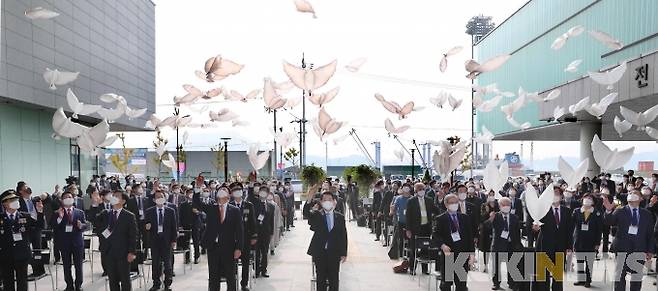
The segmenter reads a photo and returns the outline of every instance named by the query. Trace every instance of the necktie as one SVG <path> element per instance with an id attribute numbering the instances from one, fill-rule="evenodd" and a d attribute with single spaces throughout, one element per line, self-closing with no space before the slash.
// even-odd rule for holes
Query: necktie
<path id="1" fill-rule="evenodd" d="M 632 225 L 637 226 L 639 224 L 638 217 L 637 208 L 635 208 L 634 210 L 633 208 L 632 221 Z"/>
<path id="2" fill-rule="evenodd" d="M 69 209 L 71 208 L 67 209 L 67 220 L 68 224 L 71 224 L 72 222 L 71 209 Z"/>
<path id="3" fill-rule="evenodd" d="M 224 205 L 220 205 L 220 223 L 222 223 L 223 225 L 224 219 Z"/>
<path id="4" fill-rule="evenodd" d="M 504 223 L 504 230 L 506 230 L 506 232 L 509 228 L 508 229 L 508 224 L 509 224 L 507 215 L 503 215 Z"/>
<path id="5" fill-rule="evenodd" d="M 333 224 L 331 220 L 332 220 L 332 216 L 331 214 L 327 214 L 325 215 L 326 219 L 327 227 L 328 231 L 331 231 L 333 228 Z"/>
<path id="6" fill-rule="evenodd" d="M 27 200 L 26 203 L 28 207 L 28 210 L 31 214 L 33 211 L 33 205 L 31 200 Z"/>
<path id="7" fill-rule="evenodd" d="M 559 208 L 554 208 L 554 213 L 556 224 L 556 226 L 559 226 L 560 223 Z"/>
<path id="8" fill-rule="evenodd" d="M 11 214 L 10 217 L 10 218 L 13 222 L 15 218 L 15 214 Z"/>
<path id="9" fill-rule="evenodd" d="M 158 223 L 158 225 L 162 226 L 163 224 L 163 213 L 161 208 L 157 210 L 159 210 Z"/>
<path id="10" fill-rule="evenodd" d="M 455 214 L 451 214 L 451 216 L 453 224 L 454 230 L 453 232 L 458 232 L 459 230 L 459 223 L 457 217 L 457 215 Z"/>
<path id="11" fill-rule="evenodd" d="M 113 211 L 112 211 L 109 222 L 109 227 L 110 231 L 112 231 L 115 225 L 116 217 L 116 210 L 115 210 Z"/>
<path id="12" fill-rule="evenodd" d="M 142 207 L 142 203 L 141 198 L 137 198 L 138 207 L 141 211 Z"/>

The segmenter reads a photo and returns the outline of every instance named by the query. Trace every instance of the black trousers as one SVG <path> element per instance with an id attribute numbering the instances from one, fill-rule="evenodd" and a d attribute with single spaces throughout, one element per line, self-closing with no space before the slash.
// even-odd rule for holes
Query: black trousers
<path id="1" fill-rule="evenodd" d="M 266 274 L 268 265 L 268 257 L 271 235 L 260 235 L 257 242 L 256 247 L 256 256 L 255 260 L 256 268 L 256 274 Z"/>
<path id="2" fill-rule="evenodd" d="M 382 218 L 379 216 L 378 216 L 377 212 L 373 212 L 374 221 L 375 225 L 375 235 L 378 240 L 381 236 L 382 232 Z"/>
<path id="3" fill-rule="evenodd" d="M 248 285 L 249 279 L 250 270 L 251 246 L 249 242 L 250 241 L 247 241 L 243 249 L 244 250 L 241 254 L 240 258 L 239 259 L 241 262 L 241 280 L 240 284 L 242 287 L 246 287 Z"/>
<path id="4" fill-rule="evenodd" d="M 83 263 L 84 247 L 69 247 L 69 248 L 60 249 L 64 272 L 64 277 L 67 287 L 73 288 L 77 288 L 81 286 L 83 282 Z M 72 264 L 75 268 L 75 282 L 73 281 L 71 270 Z"/>
<path id="5" fill-rule="evenodd" d="M 339 289 L 340 257 L 336 257 L 328 255 L 326 251 L 320 255 L 312 257 L 315 264 L 316 270 L 316 290 L 319 291 L 338 291 Z"/>
<path id="6" fill-rule="evenodd" d="M 31 245 L 33 249 L 42 249 L 42 241 L 41 237 L 42 231 L 40 230 L 35 230 L 31 232 L 30 231 L 29 236 Z M 33 274 L 41 274 L 45 273 L 44 265 L 42 261 L 38 259 L 36 260 L 33 259 L 30 264 L 32 266 L 32 270 Z"/>
<path id="7" fill-rule="evenodd" d="M 173 263 L 171 259 L 173 256 L 173 250 L 171 244 L 167 241 L 158 240 L 153 242 L 151 246 L 152 260 L 152 273 L 153 285 L 159 287 L 161 286 L 161 278 L 164 268 L 164 286 L 170 286 L 172 282 L 173 272 Z"/>
<path id="8" fill-rule="evenodd" d="M 452 288 L 452 286 L 454 283 L 456 291 L 468 291 L 466 278 L 462 281 L 457 274 L 447 275 L 445 268 L 445 264 L 441 264 L 439 268 L 442 275 L 440 287 L 440 291 L 450 291 Z M 459 253 L 454 252 L 451 256 L 447 256 L 441 255 L 444 262 L 449 259 L 455 261 L 459 257 Z M 468 263 L 468 259 L 464 264 L 463 268 L 467 273 L 469 269 Z"/>
<path id="9" fill-rule="evenodd" d="M 626 275 L 629 274 L 631 275 L 630 287 L 630 291 L 638 291 L 642 290 L 642 279 L 643 275 L 641 271 L 638 273 L 629 268 L 626 262 L 626 258 L 624 261 L 616 260 L 615 276 L 621 271 L 621 279 L 615 278 L 614 291 L 622 291 L 626 290 Z M 617 257 L 625 255 L 625 258 L 632 254 L 628 253 L 617 253 Z M 637 264 L 644 265 L 645 261 L 643 260 L 637 260 Z"/>
<path id="10" fill-rule="evenodd" d="M 542 291 L 542 290 L 546 291 L 550 290 L 555 291 L 563 291 L 563 281 L 565 278 L 566 274 L 563 273 L 563 280 L 557 280 L 552 276 L 550 272 L 546 271 L 546 276 L 544 282 L 536 282 L 537 290 Z M 554 264 L 556 261 L 556 253 L 554 252 L 552 253 L 547 253 L 548 256 Z M 564 254 L 565 262 L 566 260 L 566 251 Z M 561 269 L 564 270 L 564 268 Z"/>
<path id="11" fill-rule="evenodd" d="M 511 252 L 507 253 L 503 252 L 487 252 L 492 255 L 493 264 L 492 273 L 493 271 L 493 276 L 492 281 L 494 285 L 500 285 L 501 281 L 500 276 L 500 268 L 502 261 L 500 260 L 501 256 L 503 256 L 507 255 L 507 260 L 511 257 L 513 253 Z M 509 286 L 514 284 L 514 282 L 508 270 L 507 276 L 507 280 Z M 507 261 L 504 262 L 507 264 Z M 509 270 L 509 265 L 508 268 Z"/>
<path id="12" fill-rule="evenodd" d="M 431 233 L 431 227 L 432 227 L 431 223 L 429 223 L 420 226 L 418 233 L 413 233 L 409 241 L 409 257 L 410 271 L 415 273 L 415 247 L 416 241 L 415 236 L 425 236 L 429 237 Z M 420 265 L 422 265 L 422 271 L 427 273 L 428 269 L 428 265 L 424 263 Z"/>
<path id="13" fill-rule="evenodd" d="M 101 262 L 104 269 L 107 274 L 108 278 L 108 284 L 110 288 L 110 291 L 131 291 L 130 268 L 130 264 L 127 260 L 127 253 L 125 255 L 115 256 L 107 254 L 101 254 Z"/>
<path id="14" fill-rule="evenodd" d="M 28 261 L 15 261 L 11 259 L 3 260 L 2 264 L 0 264 L 0 268 L 2 276 L 3 284 L 4 291 L 28 291 L 27 273 L 27 269 Z"/>
<path id="15" fill-rule="evenodd" d="M 220 282 L 222 277 L 226 278 L 227 291 L 237 291 L 235 272 L 236 272 L 235 261 L 233 258 L 233 252 L 221 252 L 218 247 L 216 247 L 207 250 L 209 281 L 209 291 L 220 291 Z"/>

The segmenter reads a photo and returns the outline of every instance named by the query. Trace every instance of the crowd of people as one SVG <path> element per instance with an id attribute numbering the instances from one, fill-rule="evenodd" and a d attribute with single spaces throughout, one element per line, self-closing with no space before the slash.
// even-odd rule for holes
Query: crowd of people
<path id="1" fill-rule="evenodd" d="M 382 180 L 375 183 L 373 193 L 363 206 L 348 200 L 352 218 L 365 217 L 377 242 L 383 235 L 390 234 L 391 239 L 385 239 L 382 245 L 390 247 L 389 256 L 393 259 L 402 258 L 402 262 L 394 268 L 395 272 L 416 274 L 416 255 L 435 261 L 436 273 L 441 278 L 440 289 L 448 291 L 454 283 L 456 290 L 467 290 L 466 277 L 458 276 L 457 271 L 446 272 L 446 259 L 455 264 L 462 254 L 468 255 L 463 267 L 464 272 L 477 268 L 477 264 L 485 266 L 479 271 L 490 272 L 493 290 L 501 289 L 500 267 L 514 253 L 522 252 L 545 253 L 555 265 L 562 258 L 574 258 L 577 276 L 574 286 L 592 287 L 593 260 L 586 259 L 585 254 L 594 254 L 597 260 L 610 253 L 623 258 L 639 254 L 636 260 L 616 260 L 617 275 L 614 280 L 614 290 L 625 290 L 627 273 L 631 275 L 630 290 L 641 291 L 643 274 L 641 268 L 654 257 L 658 232 L 656 221 L 658 214 L 657 173 L 648 181 L 629 170 L 621 182 L 612 181 L 610 174 L 602 174 L 592 179 L 584 177 L 578 185 L 568 185 L 560 179 L 553 179 L 549 173 L 533 179 L 526 177 L 509 178 L 507 183 L 499 193 L 484 187 L 482 181 L 471 179 L 463 182 L 415 181 L 398 181 Z M 539 221 L 534 221 L 526 209 L 526 187 L 536 188 L 531 193 L 541 194 L 548 186 L 553 188 L 553 202 L 547 214 Z M 551 272 L 546 274 L 546 280 L 514 280 L 508 273 L 507 284 L 511 290 L 563 290 L 564 276 Z M 430 274 L 427 264 L 420 264 L 423 274 Z M 482 253 L 482 262 L 475 263 L 478 253 Z M 572 266 L 567 260 L 564 270 L 571 270 Z M 348 189 L 359 190 L 347 184 Z M 523 260 L 517 266 L 522 270 Z"/>
<path id="2" fill-rule="evenodd" d="M 16 188 L 4 191 L 0 196 L 2 207 L 0 214 L 0 274 L 2 278 L 0 291 L 28 291 L 28 280 L 37 280 L 45 275 L 44 261 L 39 254 L 47 250 L 63 265 L 66 291 L 83 290 L 83 263 L 90 239 L 97 239 L 103 276 L 107 276 L 107 283 L 111 291 L 131 291 L 131 274 L 140 273 L 139 265 L 150 260 L 153 285 L 149 290 L 170 290 L 175 275 L 173 270 L 174 252 L 184 253 L 184 264 L 198 264 L 202 254 L 207 257 L 209 290 L 219 290 L 221 282 L 225 282 L 229 290 L 237 290 L 238 283 L 243 291 L 249 291 L 250 271 L 254 262 L 255 278 L 268 278 L 268 256 L 275 255 L 275 250 L 285 232 L 295 227 L 294 195 L 289 181 L 238 182 L 226 183 L 206 179 L 200 175 L 189 185 L 180 184 L 173 180 L 167 185 L 149 177 L 139 182 L 132 176 L 125 177 L 125 183 L 115 176 L 94 176 L 84 192 L 80 191 L 80 185 L 75 178 L 68 178 L 64 187 L 55 186 L 54 192 L 34 196 L 27 182 L 18 182 Z M 28 264 L 32 272 L 28 276 Z"/>

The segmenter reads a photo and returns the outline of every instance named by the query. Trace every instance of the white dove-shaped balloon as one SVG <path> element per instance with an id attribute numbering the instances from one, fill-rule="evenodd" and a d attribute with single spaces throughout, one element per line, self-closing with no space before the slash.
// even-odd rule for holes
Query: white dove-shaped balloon
<path id="1" fill-rule="evenodd" d="M 607 85 L 607 89 L 611 91 L 614 87 L 613 85 L 619 81 L 623 76 L 627 69 L 627 65 L 626 62 L 622 62 L 620 65 L 611 70 L 604 72 L 588 72 L 589 77 L 595 82 L 602 85 Z"/>
<path id="2" fill-rule="evenodd" d="M 572 73 L 576 73 L 578 71 L 578 67 L 582 62 L 582 60 L 581 59 L 577 59 L 568 64 L 568 66 L 563 70 L 566 72 Z"/>
<path id="3" fill-rule="evenodd" d="M 501 111 L 508 117 L 512 117 L 513 114 L 518 111 L 524 106 L 526 105 L 526 95 L 522 95 L 520 94 L 516 99 L 508 104 L 504 105 L 500 107 Z"/>
<path id="4" fill-rule="evenodd" d="M 566 114 L 565 108 L 563 108 L 558 105 L 558 106 L 555 107 L 553 111 L 553 120 L 555 121 L 559 121 L 560 118 Z"/>
<path id="5" fill-rule="evenodd" d="M 168 153 L 167 155 L 167 159 L 165 159 L 161 160 L 163 165 L 164 165 L 170 169 L 172 170 L 176 169 L 176 161 L 174 157 L 171 153 Z"/>
<path id="6" fill-rule="evenodd" d="M 444 91 L 440 91 L 437 97 L 430 97 L 429 102 L 430 100 L 430 103 L 440 108 L 444 107 L 443 106 L 447 101 L 450 94 Z"/>
<path id="7" fill-rule="evenodd" d="M 242 70 L 244 66 L 228 59 L 222 58 L 219 54 L 218 56 L 209 58 L 205 63 L 204 67 L 204 71 L 196 71 L 195 73 L 197 77 L 208 82 L 212 82 L 221 80 L 231 75 L 234 75 L 238 73 Z"/>
<path id="8" fill-rule="evenodd" d="M 345 67 L 346 70 L 354 73 L 359 71 L 362 66 L 366 63 L 367 59 L 363 57 L 359 58 L 358 58 L 352 61 L 347 65 Z"/>
<path id="9" fill-rule="evenodd" d="M 274 87 L 272 82 L 270 78 L 265 78 L 264 81 L 263 93 L 263 97 L 265 105 L 266 110 L 273 111 L 281 108 L 286 104 L 286 100 L 280 97 L 280 96 Z"/>
<path id="10" fill-rule="evenodd" d="M 61 137 L 70 138 L 76 138 L 83 134 L 88 128 L 80 124 L 74 122 L 69 118 L 65 115 L 62 107 L 59 107 L 53 115 L 52 122 L 53 132 L 54 130 L 53 138 L 57 140 Z"/>
<path id="11" fill-rule="evenodd" d="M 555 39 L 551 46 L 552 50 L 558 50 L 564 46 L 568 39 L 579 35 L 583 33 L 585 29 L 582 25 L 578 25 L 571 28 L 565 33 Z"/>
<path id="12" fill-rule="evenodd" d="M 106 119 L 109 123 L 113 123 L 116 120 L 120 118 L 125 114 L 127 106 L 123 103 L 117 101 L 116 106 L 114 109 L 110 109 L 102 107 L 96 112 L 101 118 Z"/>
<path id="13" fill-rule="evenodd" d="M 448 98 L 448 103 L 452 109 L 452 111 L 454 111 L 459 107 L 460 107 L 463 101 L 463 99 L 457 99 L 451 95 L 449 95 Z"/>
<path id="14" fill-rule="evenodd" d="M 79 72 L 75 72 L 59 71 L 58 69 L 52 70 L 47 68 L 43 75 L 45 81 L 49 84 L 49 88 L 52 90 L 56 90 L 58 88 L 55 86 L 62 86 L 67 84 L 76 80 L 79 75 Z"/>
<path id="15" fill-rule="evenodd" d="M 525 186 L 525 193 L 524 195 L 526 204 L 526 208 L 530 216 L 533 220 L 533 224 L 541 226 L 543 223 L 539 221 L 544 218 L 550 209 L 552 205 L 555 194 L 554 195 L 553 183 L 547 186 L 541 195 L 542 196 L 538 196 L 537 191 L 533 185 L 529 181 Z"/>
<path id="16" fill-rule="evenodd" d="M 415 105 L 413 101 L 408 102 L 404 106 L 400 106 L 397 102 L 393 101 L 389 101 L 385 100 L 381 94 L 377 93 L 376 92 L 375 97 L 384 107 L 384 108 L 390 112 L 398 115 L 399 119 L 403 119 L 407 117 L 413 110 Z"/>
<path id="17" fill-rule="evenodd" d="M 294 0 L 294 3 L 297 11 L 303 13 L 308 13 L 312 14 L 313 18 L 317 18 L 316 14 L 313 7 L 312 7 L 311 3 L 305 0 Z"/>
<path id="18" fill-rule="evenodd" d="M 604 32 L 596 30 L 592 30 L 588 31 L 589 35 L 609 48 L 615 50 L 619 50 L 624 47 L 623 43 L 616 39 L 610 35 Z"/>
<path id="19" fill-rule="evenodd" d="M 110 128 L 106 120 L 105 120 L 83 132 L 83 134 L 76 139 L 76 143 L 79 145 L 80 151 L 88 155 L 92 156 L 96 156 L 98 153 L 97 148 L 106 141 Z"/>
<path id="20" fill-rule="evenodd" d="M 69 87 L 67 90 L 67 103 L 69 107 L 73 113 L 72 117 L 77 119 L 79 114 L 84 115 L 89 115 L 98 111 L 102 107 L 99 105 L 93 105 L 85 104 L 79 101 L 77 97 Z"/>
<path id="21" fill-rule="evenodd" d="M 462 46 L 455 46 L 447 51 L 447 52 L 442 54 L 442 57 L 440 61 L 440 67 L 439 65 L 440 70 L 443 74 L 447 69 L 448 61 L 448 57 L 449 57 L 456 54 L 460 52 L 463 48 Z"/>
<path id="22" fill-rule="evenodd" d="M 634 151 L 634 147 L 626 148 L 628 149 L 620 150 L 616 149 L 612 150 L 599 139 L 598 135 L 594 135 L 591 145 L 594 158 L 596 162 L 600 167 L 602 172 L 606 172 L 618 169 L 622 167 L 632 158 Z"/>
<path id="23" fill-rule="evenodd" d="M 263 168 L 267 162 L 269 158 L 270 154 L 269 151 L 265 151 L 259 154 L 258 153 L 259 144 L 253 144 L 255 145 L 251 145 L 247 152 L 248 159 L 254 170 L 257 171 Z"/>
<path id="24" fill-rule="evenodd" d="M 189 84 L 186 84 L 182 87 L 189 93 L 179 99 L 184 100 L 188 103 L 191 103 L 195 101 L 199 98 L 206 99 L 206 100 L 211 99 L 218 96 L 223 92 L 223 88 L 215 88 L 205 92 L 194 86 Z"/>
<path id="25" fill-rule="evenodd" d="M 475 105 L 475 101 L 474 103 L 475 108 L 476 107 L 478 111 L 483 112 L 490 112 L 498 106 L 503 97 L 502 95 L 497 95 L 490 99 L 485 101 L 480 102 L 480 104 Z"/>
<path id="26" fill-rule="evenodd" d="M 336 132 L 343 126 L 343 122 L 338 122 L 333 118 L 326 112 L 324 107 L 319 110 L 317 121 L 318 122 L 314 122 L 314 129 L 319 137 L 322 142 L 325 137 Z"/>
<path id="27" fill-rule="evenodd" d="M 117 139 L 118 141 L 118 135 L 111 135 L 107 137 L 104 142 L 97 146 L 100 148 L 105 148 L 110 146 L 116 142 Z"/>
<path id="28" fill-rule="evenodd" d="M 646 134 L 650 137 L 658 141 L 658 130 L 652 127 L 648 126 L 646 126 L 645 129 Z"/>
<path id="29" fill-rule="evenodd" d="M 346 139 L 348 139 L 346 138 L 352 135 L 349 133 L 343 135 L 333 139 L 333 145 L 337 145 Z"/>
<path id="30" fill-rule="evenodd" d="M 644 130 L 644 127 L 654 121 L 658 115 L 658 104 L 640 113 L 639 112 L 635 112 L 623 106 L 620 106 L 620 113 L 625 119 L 627 121 L 636 126 L 638 131 Z"/>
<path id="31" fill-rule="evenodd" d="M 559 156 L 558 161 L 558 169 L 560 174 L 562 178 L 567 184 L 569 189 L 575 191 L 577 185 L 582 179 L 586 175 L 588 168 L 590 159 L 586 158 L 580 162 L 576 168 L 574 168 L 563 159 L 562 156 Z"/>
<path id="32" fill-rule="evenodd" d="M 440 148 L 440 151 L 435 151 L 433 157 L 433 165 L 436 172 L 445 177 L 446 177 L 454 170 L 458 168 L 461 163 L 465 154 L 465 149 L 466 143 L 463 141 L 452 147 L 447 141 L 440 141 L 438 144 Z"/>
<path id="33" fill-rule="evenodd" d="M 599 102 L 586 106 L 585 109 L 589 114 L 598 118 L 599 119 L 601 119 L 603 115 L 607 110 L 608 106 L 615 100 L 618 95 L 618 93 L 614 92 L 610 93 L 604 97 Z"/>
<path id="34" fill-rule="evenodd" d="M 319 107 L 323 107 L 326 103 L 328 103 L 334 99 L 337 95 L 339 93 L 340 87 L 336 87 L 324 93 L 317 93 L 317 95 L 314 91 L 308 98 L 310 102 Z"/>
<path id="35" fill-rule="evenodd" d="M 625 120 L 622 121 L 618 116 L 615 116 L 613 123 L 613 126 L 615 130 L 619 135 L 620 139 L 622 137 L 623 133 L 624 133 L 631 129 L 632 125 L 629 121 Z"/>
<path id="36" fill-rule="evenodd" d="M 124 97 L 113 93 L 107 93 L 100 96 L 99 95 L 99 100 L 105 103 L 112 103 L 119 102 L 125 104 L 127 104 L 127 102 Z"/>
<path id="37" fill-rule="evenodd" d="M 298 97 L 293 97 L 287 98 L 284 106 L 283 107 L 287 109 L 292 109 L 298 105 L 301 104 L 302 100 L 303 100 L 301 96 L 296 96 Z"/>
<path id="38" fill-rule="evenodd" d="M 584 110 L 589 104 L 590 100 L 590 97 L 588 96 L 579 101 L 575 104 L 570 105 L 568 109 L 571 114 L 575 116 L 577 112 Z"/>
<path id="39" fill-rule="evenodd" d="M 176 120 L 176 116 L 170 116 L 162 120 L 158 118 L 154 113 L 145 124 L 145 128 L 156 129 L 166 127 L 175 128 Z"/>
<path id="40" fill-rule="evenodd" d="M 491 144 L 494 137 L 494 135 L 483 125 L 481 128 L 481 133 L 480 133 L 473 139 L 475 143 L 482 144 Z"/>
<path id="41" fill-rule="evenodd" d="M 514 127 L 515 128 L 523 130 L 530 128 L 531 126 L 530 122 L 526 122 L 522 123 L 522 124 L 517 121 L 511 116 L 507 116 L 506 119 L 510 125 Z"/>
<path id="42" fill-rule="evenodd" d="M 155 148 L 157 154 L 160 159 L 164 154 L 165 150 L 165 148 L 167 144 L 166 142 L 162 142 Z"/>
<path id="43" fill-rule="evenodd" d="M 483 172 L 483 183 L 487 190 L 493 190 L 495 193 L 496 199 L 502 198 L 502 196 L 499 192 L 504 186 L 507 182 L 507 179 L 509 175 L 509 169 L 507 161 L 504 161 L 498 169 L 493 161 L 489 161 Z"/>
<path id="44" fill-rule="evenodd" d="M 305 68 L 298 67 L 285 61 L 283 63 L 283 69 L 286 74 L 294 85 L 299 88 L 306 91 L 311 91 L 319 88 L 325 85 L 334 74 L 337 66 L 337 61 L 335 60 L 330 63 L 312 70 L 309 65 Z"/>
<path id="45" fill-rule="evenodd" d="M 525 93 L 529 98 L 538 103 L 547 102 L 556 99 L 560 96 L 562 90 L 558 89 L 554 89 L 547 94 L 546 97 L 542 97 L 538 94 L 534 93 L 531 94 Z"/>
<path id="46" fill-rule="evenodd" d="M 385 128 L 389 133 L 393 135 L 397 135 L 401 134 L 410 128 L 410 127 L 406 125 L 398 127 L 394 126 L 392 122 L 388 117 L 385 121 Z"/>
<path id="47" fill-rule="evenodd" d="M 468 60 L 465 64 L 465 69 L 470 73 L 466 77 L 472 80 L 476 78 L 481 74 L 486 72 L 490 72 L 496 70 L 505 64 L 511 57 L 511 55 L 500 55 L 492 58 L 488 60 L 481 64 L 474 60 Z"/>
<path id="48" fill-rule="evenodd" d="M 403 148 L 401 148 L 397 150 L 394 150 L 394 154 L 397 159 L 401 162 L 405 161 L 404 160 L 405 154 L 405 152 Z"/>
<path id="49" fill-rule="evenodd" d="M 231 121 L 236 119 L 239 118 L 239 115 L 233 112 L 229 109 L 228 108 L 224 108 L 217 111 L 209 111 L 209 116 L 211 120 L 211 121 L 218 122 L 222 122 Z"/>
<path id="50" fill-rule="evenodd" d="M 251 91 L 246 95 L 244 95 L 234 90 L 230 90 L 227 95 L 225 91 L 225 98 L 228 100 L 233 101 L 237 101 L 246 102 L 250 99 L 256 99 L 261 92 L 261 89 L 255 89 Z"/>
<path id="51" fill-rule="evenodd" d="M 27 9 L 24 13 L 26 17 L 33 20 L 40 19 L 50 19 L 59 16 L 60 14 L 56 12 L 46 9 L 42 7 L 36 7 L 28 9 Z"/>

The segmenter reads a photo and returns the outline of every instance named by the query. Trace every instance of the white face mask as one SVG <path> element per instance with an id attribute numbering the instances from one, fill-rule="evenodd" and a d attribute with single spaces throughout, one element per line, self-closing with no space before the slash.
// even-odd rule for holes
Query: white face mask
<path id="1" fill-rule="evenodd" d="M 324 210 L 329 211 L 333 209 L 334 205 L 335 204 L 331 201 L 323 201 L 321 204 Z"/>
<path id="2" fill-rule="evenodd" d="M 65 198 L 64 200 L 63 198 L 63 202 L 62 200 L 64 206 L 69 206 L 73 205 L 74 201 L 74 199 L 72 198 Z"/>
<path id="3" fill-rule="evenodd" d="M 271 196 L 267 196 L 266 200 L 269 201 L 273 201 L 274 199 L 274 197 L 270 195 Z"/>
<path id="4" fill-rule="evenodd" d="M 553 201 L 554 205 L 556 203 L 559 203 L 561 200 L 561 196 L 556 196 L 558 195 L 554 196 Z"/>
<path id="5" fill-rule="evenodd" d="M 165 198 L 157 198 L 155 201 L 155 203 L 159 206 L 164 205 L 166 201 Z"/>
<path id="6" fill-rule="evenodd" d="M 630 202 L 639 201 L 640 199 L 638 195 L 633 193 L 634 194 L 629 194 L 627 198 L 627 201 Z"/>
<path id="7" fill-rule="evenodd" d="M 18 200 L 17 200 L 10 202 L 9 207 L 11 209 L 16 210 L 20 208 L 20 204 Z"/>
<path id="8" fill-rule="evenodd" d="M 110 203 L 111 205 L 115 205 L 119 204 L 120 200 L 115 196 L 111 196 L 110 199 Z"/>
<path id="9" fill-rule="evenodd" d="M 491 196 L 488 196 L 487 198 L 487 202 L 491 202 L 495 201 L 495 197 Z"/>
<path id="10" fill-rule="evenodd" d="M 501 206 L 500 208 L 501 212 L 505 213 L 506 214 L 510 212 L 511 208 L 510 206 Z"/>
<path id="11" fill-rule="evenodd" d="M 449 205 L 447 207 L 448 211 L 452 212 L 456 212 L 458 209 L 459 205 L 455 203 L 451 203 L 453 204 L 447 204 Z"/>
<path id="12" fill-rule="evenodd" d="M 201 193 L 201 196 L 205 198 L 209 197 L 210 195 L 210 193 L 209 192 L 205 192 L 205 191 Z"/>
<path id="13" fill-rule="evenodd" d="M 642 192 L 643 195 L 646 196 L 651 195 L 651 190 L 647 189 L 643 189 Z"/>
<path id="14" fill-rule="evenodd" d="M 109 201 L 107 202 L 111 201 L 111 198 L 114 197 L 110 194 L 107 194 L 106 196 L 105 194 L 105 201 Z"/>
<path id="15" fill-rule="evenodd" d="M 458 194 L 459 200 L 464 201 L 466 199 L 467 195 L 466 193 L 460 193 Z"/>
<path id="16" fill-rule="evenodd" d="M 410 192 L 410 188 L 408 187 L 403 187 L 402 189 L 403 193 L 409 193 Z"/>
<path id="17" fill-rule="evenodd" d="M 591 206 L 593 205 L 593 201 L 590 199 L 584 199 L 583 201 L 583 205 L 586 206 Z"/>
<path id="18" fill-rule="evenodd" d="M 569 192 L 565 192 L 564 194 L 565 198 L 572 198 L 573 196 L 573 194 Z"/>
<path id="19" fill-rule="evenodd" d="M 475 193 L 475 189 L 473 188 L 468 188 L 467 191 L 469 194 Z"/>
<path id="20" fill-rule="evenodd" d="M 229 197 L 228 191 L 227 193 L 225 190 L 219 190 L 217 194 L 217 198 L 225 198 Z"/>
<path id="21" fill-rule="evenodd" d="M 242 196 L 242 192 L 243 191 L 237 190 L 232 192 L 232 196 L 235 198 L 241 198 Z"/>
<path id="22" fill-rule="evenodd" d="M 261 191 L 260 193 L 259 191 L 259 196 L 261 199 L 265 199 L 267 197 L 268 193 L 265 191 Z"/>
<path id="23" fill-rule="evenodd" d="M 425 192 L 423 191 L 418 191 L 420 192 L 416 192 L 416 194 L 417 196 L 422 198 L 423 197 L 425 196 Z"/>
<path id="24" fill-rule="evenodd" d="M 517 193 L 515 192 L 517 191 L 509 191 L 509 196 L 511 197 L 515 197 Z"/>

